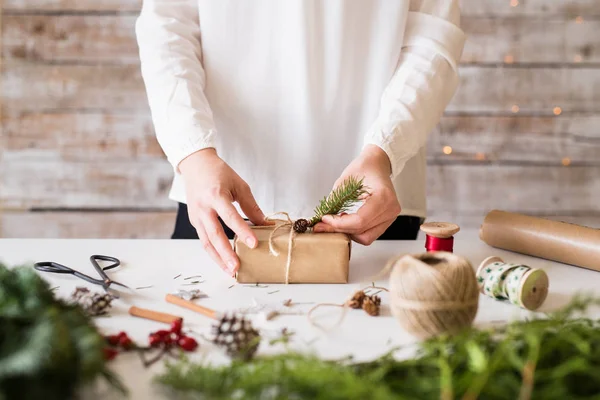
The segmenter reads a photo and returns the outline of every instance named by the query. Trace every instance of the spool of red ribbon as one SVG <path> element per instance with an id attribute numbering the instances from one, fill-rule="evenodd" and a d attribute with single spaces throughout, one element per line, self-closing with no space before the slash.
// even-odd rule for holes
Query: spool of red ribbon
<path id="1" fill-rule="evenodd" d="M 420 229 L 426 233 L 425 249 L 429 252 L 440 251 L 453 252 L 454 236 L 460 229 L 459 225 L 443 222 L 429 222 L 421 225 Z"/>

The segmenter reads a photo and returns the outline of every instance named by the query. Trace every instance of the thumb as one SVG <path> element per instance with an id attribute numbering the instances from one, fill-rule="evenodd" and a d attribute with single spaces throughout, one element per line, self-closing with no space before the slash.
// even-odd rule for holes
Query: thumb
<path id="1" fill-rule="evenodd" d="M 331 226 L 325 223 L 321 222 L 318 222 L 313 228 L 313 232 L 318 233 L 323 233 L 327 232 L 331 233 L 335 232 L 335 229 Z"/>
<path id="2" fill-rule="evenodd" d="M 322 221 L 314 225 L 313 230 L 316 233 L 330 232 L 335 232 L 335 228 L 324 221 Z M 339 214 L 339 218 L 340 217 L 347 215 L 347 213 L 343 212 Z"/>

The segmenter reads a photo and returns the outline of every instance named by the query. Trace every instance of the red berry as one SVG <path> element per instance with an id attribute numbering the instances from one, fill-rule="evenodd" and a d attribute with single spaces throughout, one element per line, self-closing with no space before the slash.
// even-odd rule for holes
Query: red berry
<path id="1" fill-rule="evenodd" d="M 105 337 L 107 341 L 110 345 L 115 346 L 119 343 L 120 339 L 118 335 L 110 335 Z"/>
<path id="2" fill-rule="evenodd" d="M 182 336 L 178 341 L 178 345 L 183 349 L 186 351 L 191 351 L 195 350 L 198 346 L 198 344 L 196 340 L 191 337 L 186 336 Z"/>
<path id="3" fill-rule="evenodd" d="M 172 322 L 171 327 L 171 332 L 178 334 L 180 334 L 182 329 L 183 323 L 183 319 L 180 318 Z"/>
<path id="4" fill-rule="evenodd" d="M 164 337 L 170 335 L 171 332 L 166 330 L 160 330 L 154 333 L 160 337 Z"/>
<path id="5" fill-rule="evenodd" d="M 129 337 L 125 336 L 119 339 L 119 345 L 125 349 L 129 349 L 132 345 L 133 343 L 131 339 Z"/>
<path id="6" fill-rule="evenodd" d="M 152 347 L 157 347 L 163 342 L 163 338 L 157 334 L 155 333 L 149 335 L 149 345 Z"/>
<path id="7" fill-rule="evenodd" d="M 169 335 L 162 337 L 162 340 L 164 344 L 168 346 L 169 345 L 173 343 L 173 338 L 170 333 Z"/>
<path id="8" fill-rule="evenodd" d="M 105 347 L 103 350 L 104 354 L 104 358 L 109 361 L 114 359 L 117 355 L 118 353 L 118 351 L 114 349 L 109 347 Z"/>
<path id="9" fill-rule="evenodd" d="M 122 332 L 118 332 L 120 333 L 117 335 L 119 338 L 128 337 L 127 333 L 123 332 L 125 331 L 120 331 Z"/>

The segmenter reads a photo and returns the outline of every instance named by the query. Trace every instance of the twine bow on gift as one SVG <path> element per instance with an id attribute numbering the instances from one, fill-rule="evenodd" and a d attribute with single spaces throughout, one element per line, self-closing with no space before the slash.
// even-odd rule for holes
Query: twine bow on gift
<path id="1" fill-rule="evenodd" d="M 325 197 L 315 209 L 315 214 L 310 220 L 304 219 L 292 220 L 287 212 L 277 212 L 265 218 L 265 221 L 274 221 L 278 222 L 269 237 L 269 246 L 270 254 L 274 256 L 279 256 L 280 252 L 275 248 L 274 241 L 275 233 L 282 228 L 289 227 L 288 246 L 288 251 L 286 264 L 285 283 L 289 284 L 289 277 L 292 260 L 292 251 L 294 239 L 296 233 L 303 233 L 320 221 L 324 215 L 335 215 L 346 211 L 365 197 L 369 195 L 367 188 L 363 185 L 364 178 L 359 179 L 353 176 L 348 176 L 327 196 Z M 272 218 L 277 215 L 283 215 L 286 219 L 278 219 Z M 255 228 L 273 228 L 270 224 L 269 226 L 259 226 Z"/>
<path id="2" fill-rule="evenodd" d="M 269 237 L 269 248 L 270 254 L 277 257 L 281 254 L 276 247 L 274 242 L 274 238 L 277 231 L 288 226 L 290 231 L 288 237 L 288 247 L 285 271 L 285 284 L 289 284 L 290 269 L 292 261 L 292 251 L 294 239 L 296 232 L 294 228 L 295 221 L 291 219 L 288 213 L 284 212 L 277 212 L 266 217 L 265 221 L 277 222 Z M 254 228 L 272 228 L 272 225 L 267 225 L 265 226 L 258 226 Z M 285 219 L 272 218 L 277 215 L 281 215 L 285 216 Z"/>

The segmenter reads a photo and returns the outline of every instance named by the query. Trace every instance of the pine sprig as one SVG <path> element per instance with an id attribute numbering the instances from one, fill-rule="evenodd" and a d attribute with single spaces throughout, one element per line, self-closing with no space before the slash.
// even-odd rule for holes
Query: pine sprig
<path id="1" fill-rule="evenodd" d="M 321 200 L 319 205 L 315 208 L 314 213 L 315 215 L 309 220 L 309 226 L 312 227 L 321 220 L 324 215 L 335 215 L 347 211 L 353 206 L 360 201 L 363 196 L 369 194 L 368 189 L 363 185 L 364 178 L 358 179 L 353 176 L 349 176 L 327 196 Z"/>
<path id="2" fill-rule="evenodd" d="M 471 328 L 453 336 L 443 335 L 422 342 L 414 358 L 397 360 L 394 356 L 395 350 L 373 361 L 357 363 L 321 360 L 313 356 L 290 353 L 256 358 L 249 362 L 235 362 L 230 365 L 216 367 L 205 363 L 197 364 L 185 361 L 167 366 L 166 372 L 157 379 L 160 383 L 176 391 L 213 399 L 252 399 L 257 398 L 290 399 L 452 399 L 529 400 L 598 399 L 600 391 L 600 321 L 587 319 L 578 315 L 589 307 L 600 305 L 600 299 L 578 297 L 567 307 L 559 312 L 532 320 L 516 321 L 504 326 L 486 329 Z"/>

